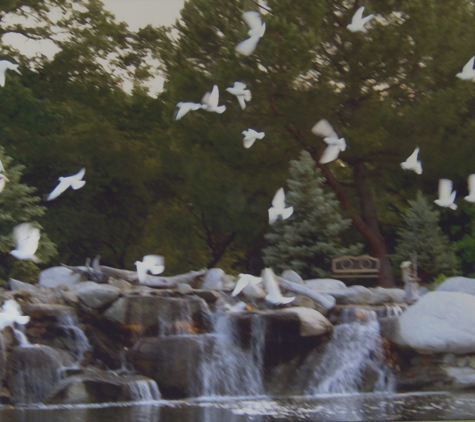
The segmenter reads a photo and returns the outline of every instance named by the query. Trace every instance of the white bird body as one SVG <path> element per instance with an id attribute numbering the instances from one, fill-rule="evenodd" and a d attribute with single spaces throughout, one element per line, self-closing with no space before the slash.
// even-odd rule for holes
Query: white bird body
<path id="1" fill-rule="evenodd" d="M 215 112 L 221 114 L 226 110 L 226 106 L 224 105 L 219 106 L 219 89 L 217 85 L 214 85 L 212 91 L 208 92 L 203 96 L 202 101 L 201 108 L 209 112 Z"/>
<path id="2" fill-rule="evenodd" d="M 320 159 L 320 164 L 325 164 L 335 160 L 338 158 L 339 153 L 346 150 L 346 142 L 344 138 L 339 138 L 339 137 L 329 122 L 325 118 L 316 123 L 311 130 L 313 134 L 323 137 L 325 142 L 328 146 L 322 155 Z"/>
<path id="3" fill-rule="evenodd" d="M 244 289 L 250 284 L 257 285 L 262 282 L 262 278 L 260 277 L 253 276 L 249 274 L 239 274 L 239 278 L 233 291 L 231 295 L 233 296 L 233 297 L 238 295 Z"/>
<path id="4" fill-rule="evenodd" d="M 202 104 L 198 103 L 188 102 L 179 102 L 177 105 L 177 109 L 175 113 L 174 118 L 175 120 L 179 120 L 184 116 L 190 111 L 192 110 L 194 111 L 199 109 L 202 108 Z"/>
<path id="5" fill-rule="evenodd" d="M 61 194 L 68 188 L 70 187 L 75 190 L 79 189 L 85 185 L 85 181 L 81 180 L 84 176 L 85 172 L 85 168 L 82 168 L 77 174 L 65 177 L 59 177 L 58 179 L 60 183 L 56 186 L 56 188 L 47 196 L 46 200 L 48 201 L 52 200 L 56 198 Z"/>
<path id="6" fill-rule="evenodd" d="M 2 307 L 2 312 L 0 312 L 0 331 L 6 327 L 11 326 L 15 323 L 23 325 L 29 322 L 30 318 L 31 317 L 22 315 L 19 304 L 13 299 L 8 299 L 10 300 L 5 301 Z"/>
<path id="7" fill-rule="evenodd" d="M 463 66 L 462 72 L 456 74 L 457 77 L 463 80 L 470 80 L 475 81 L 475 71 L 474 67 L 475 61 L 475 56 L 468 61 L 464 67 Z"/>
<path id="8" fill-rule="evenodd" d="M 9 253 L 19 260 L 31 260 L 34 262 L 39 262 L 39 259 L 34 255 L 38 247 L 40 236 L 40 231 L 29 223 L 23 223 L 13 228 L 13 238 L 17 247 Z"/>
<path id="9" fill-rule="evenodd" d="M 164 260 L 163 256 L 157 255 L 147 255 L 143 257 L 142 261 L 135 261 L 137 275 L 140 283 L 145 283 L 146 279 L 147 272 L 157 275 L 163 272 L 165 268 L 164 265 Z"/>
<path id="10" fill-rule="evenodd" d="M 0 173 L 4 173 L 5 171 L 5 169 L 1 160 L 0 161 Z"/>
<path id="11" fill-rule="evenodd" d="M 236 51 L 241 54 L 246 56 L 250 56 L 255 50 L 259 39 L 263 36 L 265 32 L 266 26 L 261 20 L 260 14 L 255 11 L 249 11 L 242 14 L 244 20 L 250 28 L 248 32 L 249 38 L 243 41 L 236 46 Z"/>
<path id="12" fill-rule="evenodd" d="M 367 23 L 375 17 L 375 15 L 371 14 L 363 18 L 363 14 L 365 7 L 361 6 L 355 13 L 352 19 L 352 21 L 347 27 L 350 31 L 355 32 L 367 32 L 366 28 L 364 27 L 366 23 Z"/>
<path id="13" fill-rule="evenodd" d="M 236 313 L 244 311 L 246 309 L 247 305 L 245 302 L 239 301 L 236 304 L 232 305 L 226 304 L 225 307 L 230 313 Z"/>
<path id="14" fill-rule="evenodd" d="M 434 201 L 437 205 L 443 207 L 447 207 L 456 210 L 458 206 L 454 203 L 456 195 L 456 191 L 452 191 L 453 185 L 452 180 L 446 179 L 439 179 L 439 198 Z"/>
<path id="15" fill-rule="evenodd" d="M 293 212 L 293 208 L 292 206 L 285 208 L 285 193 L 283 188 L 280 188 L 276 193 L 272 201 L 272 207 L 268 209 L 269 219 L 269 224 L 273 224 L 277 219 L 279 215 L 285 220 L 291 216 Z"/>
<path id="16" fill-rule="evenodd" d="M 412 154 L 405 161 L 400 164 L 402 169 L 406 170 L 410 170 L 414 171 L 418 175 L 422 174 L 422 167 L 421 163 L 418 159 L 419 149 L 419 147 L 416 147 L 416 148 Z"/>
<path id="17" fill-rule="evenodd" d="M 9 181 L 9 180 L 5 175 L 1 174 L 0 175 L 0 194 L 4 189 L 7 181 L 8 183 Z"/>
<path id="18" fill-rule="evenodd" d="M 262 277 L 266 292 L 267 292 L 265 299 L 269 302 L 274 305 L 287 304 L 295 300 L 295 297 L 287 297 L 283 296 L 276 281 L 274 272 L 269 268 L 265 268 L 262 273 Z"/>
<path id="19" fill-rule="evenodd" d="M 241 82 L 235 82 L 233 87 L 229 87 L 225 90 L 227 91 L 233 95 L 235 95 L 242 109 L 245 109 L 246 105 L 246 101 L 250 101 L 252 97 L 250 89 L 246 89 L 246 84 L 245 84 Z"/>
<path id="20" fill-rule="evenodd" d="M 257 139 L 261 139 L 265 136 L 265 132 L 258 132 L 250 128 L 247 130 L 245 130 L 241 133 L 244 135 L 243 144 L 245 148 L 249 148 L 253 145 L 256 140 Z"/>
<path id="21" fill-rule="evenodd" d="M 471 174 L 470 176 L 469 174 L 468 181 L 469 195 L 464 198 L 467 201 L 473 203 L 475 203 L 475 174 Z"/>
<path id="22" fill-rule="evenodd" d="M 18 70 L 18 64 L 11 63 L 10 61 L 6 60 L 0 60 L 0 86 L 3 87 L 5 86 L 5 76 L 6 70 L 12 70 L 20 74 L 22 73 Z"/>

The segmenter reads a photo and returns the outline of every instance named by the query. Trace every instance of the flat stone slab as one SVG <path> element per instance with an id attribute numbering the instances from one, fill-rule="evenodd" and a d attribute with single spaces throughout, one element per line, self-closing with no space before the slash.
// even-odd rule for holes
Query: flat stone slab
<path id="1" fill-rule="evenodd" d="M 81 275 L 73 272 L 67 268 L 60 266 L 58 267 L 52 267 L 47 269 L 40 272 L 39 279 L 39 285 L 49 288 L 53 288 L 63 284 L 63 285 L 72 286 L 85 280 Z"/>
<path id="2" fill-rule="evenodd" d="M 333 279 L 311 279 L 304 282 L 306 286 L 310 289 L 318 292 L 325 291 L 334 291 L 348 289 L 345 283 L 339 280 Z"/>
<path id="3" fill-rule="evenodd" d="M 284 312 L 293 313 L 297 314 L 300 321 L 300 336 L 304 337 L 313 336 L 318 336 L 332 331 L 333 327 L 329 320 L 319 312 L 313 309 L 302 307 L 294 307 L 292 308 L 288 308 L 281 310 Z"/>
<path id="4" fill-rule="evenodd" d="M 86 281 L 75 285 L 70 289 L 79 299 L 83 303 L 87 306 L 94 309 L 100 308 L 113 302 L 120 296 L 121 290 L 117 287 L 107 284 L 101 284 L 90 281 Z"/>

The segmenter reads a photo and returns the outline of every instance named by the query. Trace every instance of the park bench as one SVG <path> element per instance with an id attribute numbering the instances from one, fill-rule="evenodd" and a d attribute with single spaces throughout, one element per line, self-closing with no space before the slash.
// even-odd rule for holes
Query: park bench
<path id="1" fill-rule="evenodd" d="M 357 256 L 357 257 L 346 255 L 332 260 L 332 276 L 337 279 L 344 278 L 379 278 L 380 263 L 379 259 L 366 255 Z"/>

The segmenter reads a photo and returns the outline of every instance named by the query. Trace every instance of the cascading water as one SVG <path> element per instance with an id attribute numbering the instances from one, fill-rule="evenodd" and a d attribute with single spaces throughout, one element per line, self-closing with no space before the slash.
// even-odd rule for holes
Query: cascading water
<path id="1" fill-rule="evenodd" d="M 380 328 L 376 313 L 372 311 L 353 309 L 345 309 L 342 315 L 342 323 L 335 327 L 332 340 L 328 345 L 319 363 L 313 373 L 305 393 L 312 395 L 331 393 L 352 393 L 361 391 L 363 386 L 365 373 L 371 368 L 375 378 L 373 391 L 394 391 L 393 380 L 394 378 L 384 363 L 384 356 L 380 334 Z"/>
<path id="2" fill-rule="evenodd" d="M 84 352 L 92 350 L 92 348 L 85 333 L 78 327 L 78 323 L 77 318 L 69 313 L 63 313 L 58 319 L 58 324 L 63 330 L 66 334 L 68 338 L 72 340 L 74 345 L 74 352 L 79 364 L 84 358 Z"/>
<path id="3" fill-rule="evenodd" d="M 265 342 L 266 322 L 258 314 L 253 316 L 251 323 L 251 332 L 249 345 L 247 349 L 243 349 L 239 341 L 236 321 L 225 314 L 217 313 L 214 317 L 213 325 L 214 329 L 212 334 L 202 335 L 202 354 L 196 395 L 208 397 L 213 396 L 252 396 L 264 394 L 263 377 L 263 357 Z"/>
<path id="4" fill-rule="evenodd" d="M 161 399 L 159 390 L 155 381 L 147 379 L 149 380 L 138 380 L 128 383 L 130 392 L 131 400 L 135 402 L 147 402 Z"/>

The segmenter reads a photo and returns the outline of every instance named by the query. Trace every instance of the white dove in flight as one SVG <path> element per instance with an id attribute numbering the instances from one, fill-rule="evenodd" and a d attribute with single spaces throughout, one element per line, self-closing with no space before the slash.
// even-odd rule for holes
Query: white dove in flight
<path id="1" fill-rule="evenodd" d="M 175 112 L 174 117 L 175 120 L 179 120 L 184 116 L 191 110 L 195 111 L 195 110 L 202 108 L 202 104 L 198 103 L 188 102 L 180 102 L 177 104 L 177 108 Z"/>
<path id="2" fill-rule="evenodd" d="M 421 162 L 418 160 L 419 148 L 420 147 L 416 147 L 416 148 L 412 154 L 405 161 L 400 164 L 402 169 L 407 170 L 412 170 L 418 175 L 422 174 L 422 167 Z"/>
<path id="3" fill-rule="evenodd" d="M 468 183 L 469 195 L 464 198 L 467 201 L 473 203 L 475 203 L 475 174 L 471 174 L 468 178 Z"/>
<path id="4" fill-rule="evenodd" d="M 245 84 L 241 82 L 235 82 L 233 87 L 229 87 L 225 90 L 227 91 L 233 95 L 235 95 L 242 109 L 246 109 L 246 101 L 250 101 L 252 97 L 250 89 L 246 89 L 246 84 Z"/>
<path id="5" fill-rule="evenodd" d="M 475 61 L 475 56 L 469 60 L 463 68 L 462 70 L 463 71 L 456 74 L 457 77 L 463 80 L 468 80 L 475 81 L 475 71 L 474 67 Z"/>
<path id="6" fill-rule="evenodd" d="M 331 125 L 326 119 L 322 119 L 314 125 L 311 130 L 315 135 L 323 137 L 328 146 L 322 155 L 320 159 L 320 163 L 324 164 L 328 163 L 337 159 L 340 152 L 346 150 L 346 142 L 344 138 L 339 138 L 337 134 Z"/>
<path id="7" fill-rule="evenodd" d="M 249 129 L 243 131 L 242 133 L 244 136 L 243 143 L 245 148 L 249 148 L 253 145 L 256 140 L 257 139 L 261 139 L 265 136 L 265 132 L 258 132 L 253 129 L 249 128 Z"/>
<path id="8" fill-rule="evenodd" d="M 237 52 L 241 54 L 246 56 L 250 56 L 255 50 L 259 39 L 263 36 L 265 32 L 266 26 L 262 21 L 259 13 L 255 11 L 249 11 L 242 14 L 244 20 L 250 28 L 248 32 L 249 38 L 245 40 L 238 44 L 235 48 Z"/>
<path id="9" fill-rule="evenodd" d="M 456 191 L 452 191 L 453 185 L 452 181 L 448 179 L 439 179 L 439 189 L 438 187 L 439 194 L 439 198 L 434 201 L 437 205 L 443 207 L 447 207 L 453 210 L 457 210 L 457 205 L 454 203 L 456 195 Z"/>
<path id="10" fill-rule="evenodd" d="M 0 86 L 3 87 L 5 86 L 5 78 L 6 70 L 12 70 L 20 74 L 22 73 L 18 70 L 18 64 L 11 63 L 10 61 L 6 60 L 0 60 Z"/>
<path id="11" fill-rule="evenodd" d="M 20 325 L 24 325 L 29 322 L 30 318 L 29 316 L 22 315 L 20 307 L 18 303 L 14 299 L 10 299 L 5 301 L 2 307 L 2 312 L 0 312 L 0 330 L 2 330 L 8 326 L 13 326 L 14 322 Z"/>
<path id="12" fill-rule="evenodd" d="M 39 259 L 34 255 L 38 247 L 40 237 L 40 233 L 39 229 L 34 227 L 29 223 L 23 223 L 13 228 L 13 238 L 17 247 L 9 253 L 19 260 L 30 260 L 34 262 L 39 262 Z"/>
<path id="13" fill-rule="evenodd" d="M 292 206 L 285 208 L 285 193 L 283 188 L 280 188 L 276 193 L 272 201 L 272 207 L 268 209 L 269 219 L 269 224 L 273 224 L 277 219 L 279 215 L 285 220 L 291 216 L 293 212 L 293 208 Z"/>
<path id="14" fill-rule="evenodd" d="M 9 181 L 9 180 L 5 175 L 1 174 L 0 175 L 0 194 L 4 189 L 7 181 L 8 183 Z"/>
<path id="15" fill-rule="evenodd" d="M 271 268 L 265 268 L 262 273 L 262 278 L 267 295 L 265 298 L 266 301 L 276 306 L 283 304 L 287 304 L 295 300 L 295 297 L 287 297 L 283 296 L 280 290 L 276 280 L 275 275 Z"/>
<path id="16" fill-rule="evenodd" d="M 225 105 L 218 106 L 219 100 L 219 89 L 217 85 L 214 85 L 212 91 L 208 92 L 203 96 L 201 108 L 209 112 L 215 112 L 221 114 L 227 109 Z"/>
<path id="17" fill-rule="evenodd" d="M 239 274 L 239 278 L 236 284 L 235 288 L 231 294 L 233 297 L 238 295 L 245 288 L 250 284 L 255 286 L 261 283 L 263 278 L 259 277 L 253 276 L 249 274 Z"/>
<path id="18" fill-rule="evenodd" d="M 157 275 L 163 272 L 165 268 L 164 265 L 164 260 L 163 256 L 157 255 L 147 255 L 143 257 L 142 261 L 137 261 L 135 262 L 137 273 L 138 278 L 140 283 L 144 283 L 146 279 L 147 272 Z"/>
<path id="19" fill-rule="evenodd" d="M 85 168 L 82 168 L 77 174 L 70 176 L 64 177 L 60 177 L 57 179 L 61 182 L 57 186 L 46 198 L 47 201 L 53 200 L 63 193 L 66 189 L 70 187 L 75 190 L 76 190 L 84 186 L 86 182 L 82 179 L 85 173 Z"/>
<path id="20" fill-rule="evenodd" d="M 371 14 L 363 18 L 363 14 L 365 7 L 361 6 L 355 13 L 352 19 L 352 21 L 347 27 L 350 31 L 355 32 L 367 32 L 366 28 L 364 27 L 366 23 L 367 23 L 375 17 L 375 15 Z"/>

